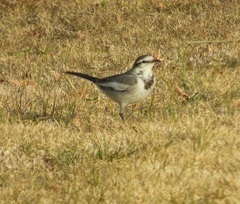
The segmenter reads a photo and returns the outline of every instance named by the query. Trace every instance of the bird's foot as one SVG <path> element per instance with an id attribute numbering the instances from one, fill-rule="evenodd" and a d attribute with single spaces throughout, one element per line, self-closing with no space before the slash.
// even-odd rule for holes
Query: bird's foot
<path id="1" fill-rule="evenodd" d="M 123 113 L 119 113 L 119 115 L 121 118 L 124 123 L 124 118 Z"/>

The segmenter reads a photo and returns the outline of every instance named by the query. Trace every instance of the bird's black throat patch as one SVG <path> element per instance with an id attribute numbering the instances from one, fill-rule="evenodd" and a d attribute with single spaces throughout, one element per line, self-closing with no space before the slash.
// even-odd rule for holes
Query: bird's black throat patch
<path id="1" fill-rule="evenodd" d="M 151 89 L 151 87 L 154 83 L 154 76 L 153 76 L 148 80 L 144 80 L 144 87 L 147 91 L 150 87 Z"/>

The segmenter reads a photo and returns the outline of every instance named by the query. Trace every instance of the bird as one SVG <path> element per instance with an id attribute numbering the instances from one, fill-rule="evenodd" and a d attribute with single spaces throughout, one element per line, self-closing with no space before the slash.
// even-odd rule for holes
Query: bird
<path id="1" fill-rule="evenodd" d="M 119 104 L 120 109 L 119 114 L 122 120 L 124 121 L 124 116 L 123 114 L 124 108 L 131 104 L 141 101 L 151 94 L 154 88 L 156 83 L 156 79 L 154 75 L 153 70 L 154 65 L 160 62 L 160 60 L 156 59 L 151 55 L 142 55 L 137 58 L 134 63 L 131 69 L 124 73 L 111 76 L 103 78 L 99 78 L 95 77 L 82 73 L 70 71 L 64 71 L 65 74 L 73 75 L 87 80 L 91 82 L 97 86 L 104 94 L 114 101 Z"/>

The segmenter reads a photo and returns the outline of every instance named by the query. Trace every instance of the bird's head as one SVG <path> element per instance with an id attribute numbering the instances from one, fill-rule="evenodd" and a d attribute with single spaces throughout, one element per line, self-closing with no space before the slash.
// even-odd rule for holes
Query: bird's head
<path id="1" fill-rule="evenodd" d="M 139 57 L 138 57 L 135 62 L 133 66 L 134 69 L 152 69 L 154 65 L 155 64 L 160 62 L 160 60 L 154 58 L 153 56 L 149 55 L 143 55 Z"/>

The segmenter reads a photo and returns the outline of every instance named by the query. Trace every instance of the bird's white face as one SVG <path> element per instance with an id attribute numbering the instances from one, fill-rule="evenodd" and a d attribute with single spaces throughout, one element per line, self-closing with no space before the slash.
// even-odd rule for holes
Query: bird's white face
<path id="1" fill-rule="evenodd" d="M 151 70 L 154 64 L 159 62 L 159 60 L 155 59 L 153 56 L 149 55 L 145 55 L 141 56 L 135 61 L 134 66 L 135 69 L 148 70 L 150 69 Z"/>
<path id="2" fill-rule="evenodd" d="M 154 57 L 150 55 L 146 55 L 144 56 L 140 56 L 135 62 L 136 64 L 137 62 L 137 64 L 150 62 L 154 60 Z"/>

